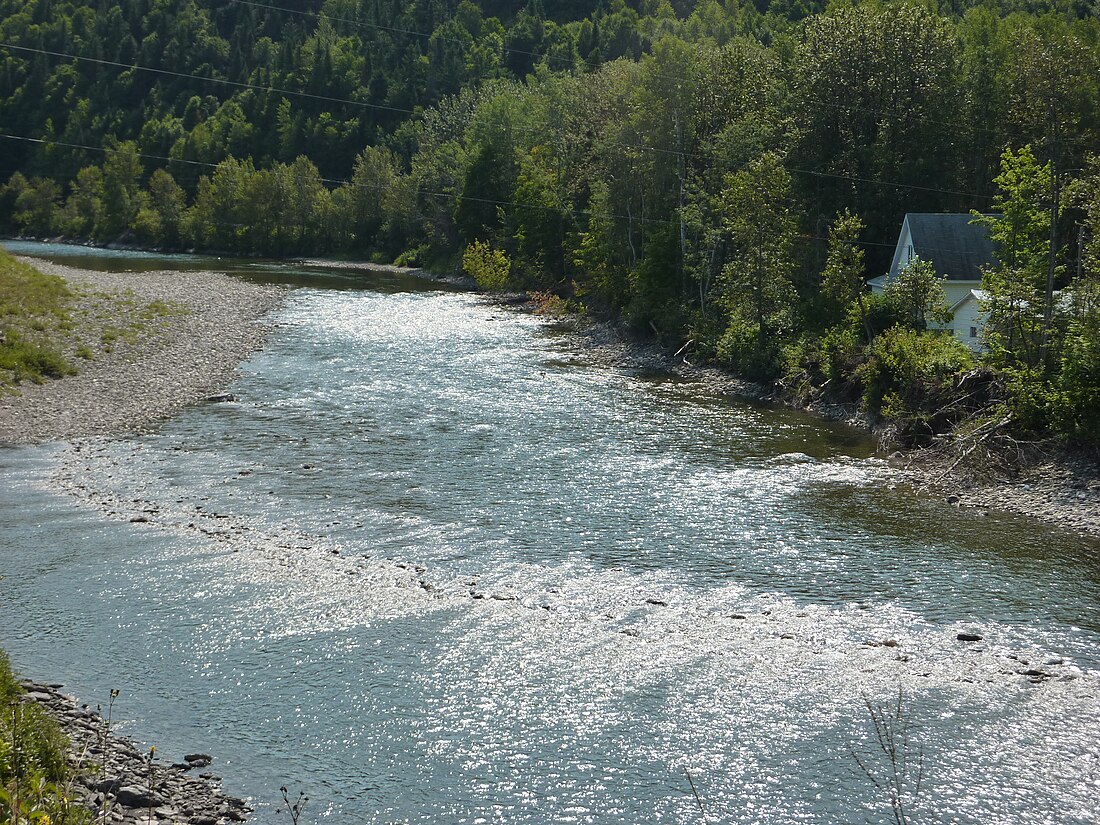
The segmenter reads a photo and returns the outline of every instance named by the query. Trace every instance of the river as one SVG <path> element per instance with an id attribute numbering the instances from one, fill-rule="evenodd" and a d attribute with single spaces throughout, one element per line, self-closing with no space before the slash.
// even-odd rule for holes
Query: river
<path id="1" fill-rule="evenodd" d="M 1100 823 L 1100 546 L 1027 520 L 954 508 L 913 494 L 860 433 L 801 414 L 716 397 L 700 385 L 603 365 L 538 319 L 489 306 L 475 296 L 398 276 L 323 271 L 314 267 L 15 245 L 15 250 L 89 268 L 220 268 L 246 277 L 295 283 L 267 347 L 243 365 L 233 404 L 193 406 L 150 436 L 0 451 L 0 643 L 26 675 L 56 681 L 94 705 L 118 687 L 121 729 L 172 759 L 196 750 L 211 753 L 228 793 L 250 797 L 259 823 L 290 822 L 275 809 L 280 785 L 310 795 L 303 822 L 536 823 L 872 823 L 892 821 L 888 800 L 857 764 L 886 777 L 866 704 L 900 703 L 910 734 L 908 779 L 924 766 L 914 821 L 962 823 Z"/>

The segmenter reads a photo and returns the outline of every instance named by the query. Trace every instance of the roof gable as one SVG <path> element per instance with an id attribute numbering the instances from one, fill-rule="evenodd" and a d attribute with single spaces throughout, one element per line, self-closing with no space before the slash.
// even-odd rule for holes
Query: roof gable
<path id="1" fill-rule="evenodd" d="M 931 263 L 938 274 L 950 280 L 969 281 L 981 281 L 981 266 L 994 263 L 996 259 L 994 245 L 985 226 L 973 223 L 974 217 L 968 213 L 958 214 L 910 213 L 905 216 L 905 224 L 912 243 L 914 256 Z"/>

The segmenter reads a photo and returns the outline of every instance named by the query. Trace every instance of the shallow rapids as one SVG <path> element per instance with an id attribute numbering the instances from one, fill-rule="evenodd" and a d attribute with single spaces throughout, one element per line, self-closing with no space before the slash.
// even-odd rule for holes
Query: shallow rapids
<path id="1" fill-rule="evenodd" d="M 93 705 L 117 686 L 124 729 L 164 753 L 210 752 L 230 794 L 251 796 L 257 823 L 275 823 L 279 786 L 309 793 L 309 822 L 703 822 L 689 773 L 710 823 L 891 822 L 888 799 L 861 770 L 852 752 L 879 773 L 866 703 L 903 701 L 914 757 L 922 750 L 924 781 L 913 810 L 920 822 L 1100 822 L 1100 547 L 1022 519 L 964 511 L 913 495 L 859 433 L 802 415 L 708 396 L 695 385 L 608 368 L 535 319 L 487 306 L 471 296 L 386 278 L 357 289 L 298 288 L 276 319 L 275 333 L 232 389 L 239 402 L 191 407 L 151 437 L 0 451 L 0 640 L 27 675 L 61 682 Z"/>

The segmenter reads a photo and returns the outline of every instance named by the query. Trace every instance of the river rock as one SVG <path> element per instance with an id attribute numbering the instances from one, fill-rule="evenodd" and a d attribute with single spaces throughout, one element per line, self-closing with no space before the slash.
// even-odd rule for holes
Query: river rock
<path id="1" fill-rule="evenodd" d="M 967 632 L 959 632 L 956 637 L 958 641 L 967 642 L 978 642 L 983 640 L 983 637 L 979 634 Z"/>
<path id="2" fill-rule="evenodd" d="M 90 787 L 100 793 L 104 793 L 115 794 L 121 785 L 122 780 L 116 777 L 108 777 L 92 784 Z"/>
<path id="3" fill-rule="evenodd" d="M 115 799 L 120 805 L 130 808 L 151 808 L 163 806 L 164 800 L 150 791 L 133 785 L 127 785 L 119 788 L 115 793 Z"/>
<path id="4" fill-rule="evenodd" d="M 225 794 L 214 779 L 197 778 L 188 773 L 192 768 L 208 766 L 213 760 L 209 754 L 189 753 L 183 762 L 171 765 L 150 759 L 148 750 L 112 733 L 104 737 L 106 722 L 93 710 L 79 706 L 76 700 L 61 693 L 57 688 L 24 681 L 25 701 L 33 701 L 56 719 L 71 743 L 71 762 L 84 774 L 77 779 L 77 785 L 89 790 L 78 794 L 97 822 L 128 823 L 168 823 L 176 825 L 214 824 L 244 820 L 249 809 L 244 801 Z"/>

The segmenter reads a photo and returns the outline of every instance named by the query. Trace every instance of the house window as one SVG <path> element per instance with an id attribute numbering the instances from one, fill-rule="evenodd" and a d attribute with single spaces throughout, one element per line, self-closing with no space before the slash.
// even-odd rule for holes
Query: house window
<path id="1" fill-rule="evenodd" d="M 969 329 L 970 338 L 978 338 L 978 330 L 976 326 L 971 326 Z"/>

